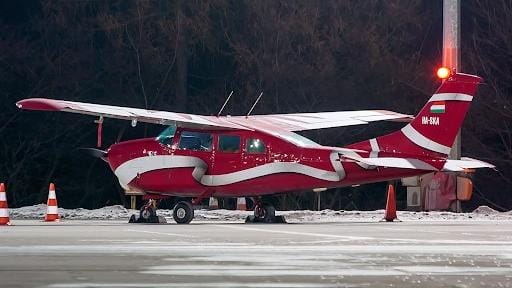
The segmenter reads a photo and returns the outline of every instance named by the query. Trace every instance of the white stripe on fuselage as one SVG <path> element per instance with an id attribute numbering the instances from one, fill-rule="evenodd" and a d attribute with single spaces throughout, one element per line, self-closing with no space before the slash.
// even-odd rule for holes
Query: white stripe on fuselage
<path id="1" fill-rule="evenodd" d="M 372 152 L 371 150 L 369 157 L 371 158 L 375 158 L 378 157 L 378 153 L 380 152 L 380 148 L 379 146 L 376 138 L 373 138 L 369 140 L 369 141 L 371 148 Z"/>
<path id="2" fill-rule="evenodd" d="M 423 148 L 440 153 L 448 155 L 450 152 L 451 148 L 436 142 L 426 137 L 419 132 L 413 127 L 409 124 L 402 128 L 401 130 L 404 135 L 411 141 L 417 145 Z"/>
<path id="3" fill-rule="evenodd" d="M 282 173 L 292 173 L 301 174 L 327 181 L 338 182 L 345 178 L 345 172 L 342 165 L 338 159 L 338 152 L 333 151 L 329 157 L 335 171 L 330 171 L 317 168 L 294 162 L 273 162 L 247 169 L 230 173 L 218 175 L 206 175 L 207 165 L 204 161 L 197 157 L 176 155 L 165 155 L 149 156 L 132 159 L 127 161 L 115 169 L 114 173 L 119 179 L 121 185 L 125 186 L 138 176 L 144 173 L 156 170 L 164 169 L 183 168 L 194 168 L 192 175 L 197 181 L 206 186 L 216 186 L 227 185 L 268 175 Z"/>

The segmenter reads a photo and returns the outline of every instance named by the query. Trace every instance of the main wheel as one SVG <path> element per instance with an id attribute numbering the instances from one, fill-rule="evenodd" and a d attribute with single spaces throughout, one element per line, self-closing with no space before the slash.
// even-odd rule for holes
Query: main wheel
<path id="1" fill-rule="evenodd" d="M 176 204 L 173 211 L 173 217 L 177 224 L 187 224 L 191 222 L 194 217 L 194 210 L 190 202 L 182 201 Z"/>
<path id="2" fill-rule="evenodd" d="M 261 204 L 259 203 L 255 205 L 254 210 L 254 216 L 259 220 L 267 223 L 271 223 L 274 222 L 275 218 L 275 209 L 273 205 L 269 204 Z"/>
<path id="3" fill-rule="evenodd" d="M 142 221 L 144 222 L 149 223 L 153 222 L 156 217 L 157 219 L 156 211 L 153 206 L 149 205 L 145 205 L 147 206 L 143 206 L 140 210 L 140 219 L 144 220 Z"/>

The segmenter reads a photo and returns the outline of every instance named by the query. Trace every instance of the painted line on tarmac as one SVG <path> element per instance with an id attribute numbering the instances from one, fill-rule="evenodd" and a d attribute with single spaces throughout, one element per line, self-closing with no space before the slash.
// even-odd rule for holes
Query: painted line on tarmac
<path id="1" fill-rule="evenodd" d="M 333 287 L 332 284 L 310 283 L 265 283 L 259 282 L 255 283 L 229 282 L 219 282 L 215 283 L 209 282 L 211 283 L 72 283 L 52 284 L 41 287 L 50 288 L 88 288 L 92 287 L 101 288 L 158 288 L 175 287 L 208 288 L 208 287 L 212 288 L 322 288 Z"/>
<path id="2" fill-rule="evenodd" d="M 276 233 L 294 235 L 304 236 L 317 237 L 327 237 L 334 238 L 343 239 L 343 241 L 366 240 L 373 240 L 376 239 L 372 237 L 356 236 L 351 236 L 337 235 L 317 233 L 303 232 L 290 231 L 274 230 L 270 230 L 258 228 L 254 228 L 244 227 L 229 225 L 213 225 L 219 227 L 250 231 L 264 232 L 269 233 Z"/>
<path id="3" fill-rule="evenodd" d="M 128 232 L 132 232 L 145 233 L 152 234 L 169 236 L 186 237 L 191 238 L 195 238 L 194 236 L 182 234 L 174 233 L 168 233 L 152 231 L 143 230 L 129 229 L 125 229 L 122 231 Z"/>

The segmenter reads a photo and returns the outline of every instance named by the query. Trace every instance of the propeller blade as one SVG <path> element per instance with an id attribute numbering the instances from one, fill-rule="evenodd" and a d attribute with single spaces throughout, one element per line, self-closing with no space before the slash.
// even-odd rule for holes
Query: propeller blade
<path id="1" fill-rule="evenodd" d="M 78 150 L 79 150 L 87 155 L 97 158 L 99 158 L 105 161 L 107 161 L 108 152 L 99 149 L 91 148 L 78 148 Z"/>

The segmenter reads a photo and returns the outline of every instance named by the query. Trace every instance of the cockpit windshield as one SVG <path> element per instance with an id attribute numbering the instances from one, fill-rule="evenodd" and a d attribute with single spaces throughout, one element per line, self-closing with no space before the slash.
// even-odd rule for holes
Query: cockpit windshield
<path id="1" fill-rule="evenodd" d="M 176 131 L 176 126 L 174 125 L 172 125 L 168 127 L 157 136 L 156 140 L 160 142 L 161 144 L 166 145 L 171 145 L 173 140 L 174 135 Z"/>

